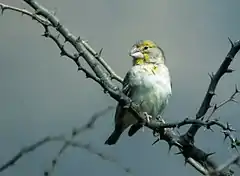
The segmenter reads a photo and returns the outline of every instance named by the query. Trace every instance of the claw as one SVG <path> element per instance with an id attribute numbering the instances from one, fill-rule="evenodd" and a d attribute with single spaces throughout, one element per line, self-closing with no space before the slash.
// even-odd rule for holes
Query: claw
<path id="1" fill-rule="evenodd" d="M 153 142 L 152 145 L 153 145 L 160 141 L 159 137 L 158 139 Z"/>
<path id="2" fill-rule="evenodd" d="M 145 116 L 146 123 L 149 123 L 151 121 L 152 117 L 152 116 L 147 114 L 147 112 L 144 112 L 144 116 Z"/>

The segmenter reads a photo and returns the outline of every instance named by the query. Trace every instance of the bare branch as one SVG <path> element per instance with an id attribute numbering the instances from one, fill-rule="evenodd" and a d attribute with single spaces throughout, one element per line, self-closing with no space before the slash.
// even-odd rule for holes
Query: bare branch
<path id="1" fill-rule="evenodd" d="M 51 23 L 47 20 L 46 20 L 43 18 L 39 17 L 39 16 L 24 9 L 22 9 L 15 7 L 11 6 L 1 3 L 0 4 L 0 9 L 2 14 L 3 14 L 5 10 L 10 10 L 22 13 L 22 15 L 26 15 L 37 21 L 43 25 L 47 26 L 51 26 Z"/>
<path id="2" fill-rule="evenodd" d="M 239 95 L 239 91 L 236 84 L 235 86 L 235 90 L 234 92 L 230 97 L 219 104 L 216 104 L 214 105 L 212 110 L 210 114 L 206 119 L 208 120 L 206 121 L 210 120 L 210 119 L 215 112 L 219 109 L 225 105 L 230 102 L 234 102 L 236 103 L 235 97 L 236 97 L 238 93 Z"/>
<path id="3" fill-rule="evenodd" d="M 208 88 L 207 92 L 201 105 L 196 115 L 196 119 L 199 119 L 205 115 L 207 111 L 210 107 L 210 103 L 212 99 L 212 98 L 215 94 L 216 85 L 217 86 L 219 81 L 225 73 L 227 73 L 228 68 L 232 61 L 235 56 L 239 50 L 240 48 L 240 41 L 232 42 L 230 39 L 231 43 L 231 48 L 224 60 L 215 74 L 213 74 Z M 201 126 L 197 125 L 192 125 L 186 133 L 186 134 L 183 135 L 183 137 L 186 140 L 194 142 L 194 137 Z"/>
<path id="4" fill-rule="evenodd" d="M 95 124 L 96 120 L 97 120 L 108 112 L 114 107 L 110 106 L 109 107 L 99 112 L 94 114 L 87 123 L 79 128 L 74 128 L 72 131 L 72 133 L 70 141 L 72 141 L 77 135 L 82 134 L 82 133 L 92 129 L 94 124 Z M 48 172 L 48 175 L 52 175 L 57 164 L 61 156 L 64 152 L 70 146 L 68 142 L 65 142 L 57 154 L 52 161 L 52 163 L 51 167 Z"/>
<path id="5" fill-rule="evenodd" d="M 65 38 L 65 40 L 72 44 L 74 48 L 78 51 L 80 56 L 82 56 L 98 77 L 101 81 L 103 83 L 99 84 L 104 88 L 104 90 L 108 92 L 112 97 L 120 99 L 119 93 L 120 91 L 118 87 L 112 83 L 111 79 L 109 75 L 101 66 L 96 60 L 95 56 L 92 55 L 84 46 L 80 37 L 77 37 L 70 33 L 68 29 L 63 25 L 60 22 L 57 17 L 56 17 L 52 14 L 45 8 L 33 0 L 23 0 L 28 4 L 35 10 L 37 14 L 49 20 L 54 28 Z"/>
<path id="6" fill-rule="evenodd" d="M 38 148 L 50 142 L 64 142 L 64 144 L 62 148 L 58 153 L 58 157 L 62 154 L 67 147 L 72 146 L 70 147 L 75 147 L 86 150 L 90 153 L 96 155 L 102 159 L 110 162 L 114 163 L 123 169 L 123 170 L 128 173 L 132 173 L 131 172 L 130 168 L 127 168 L 120 165 L 117 160 L 102 153 L 96 150 L 89 144 L 85 144 L 78 141 L 74 141 L 73 139 L 76 135 L 91 129 L 98 118 L 99 118 L 104 115 L 110 110 L 114 107 L 108 107 L 108 108 L 93 115 L 91 119 L 84 125 L 80 128 L 77 129 L 77 133 L 73 131 L 72 138 L 69 140 L 66 139 L 65 135 L 52 136 L 48 136 L 40 140 L 33 144 L 23 148 L 13 157 L 8 161 L 0 167 L 0 172 L 2 172 L 8 168 L 12 166 L 21 158 L 25 155 L 36 150 Z M 56 158 L 52 160 L 52 169 L 57 164 L 58 158 L 57 158 Z M 45 171 L 45 175 L 49 175 L 53 169 L 49 171 Z"/>
<path id="7" fill-rule="evenodd" d="M 82 40 L 82 42 L 85 47 L 91 54 L 95 56 L 95 57 L 104 67 L 108 72 L 110 75 L 111 79 L 114 79 L 121 83 L 123 82 L 123 79 L 115 73 L 112 69 L 105 61 L 101 56 L 102 51 L 101 49 L 99 53 L 98 53 L 89 45 L 87 41 Z"/>
<path id="8" fill-rule="evenodd" d="M 230 166 L 235 164 L 236 165 L 239 167 L 240 167 L 240 157 L 239 155 L 235 155 L 237 156 L 234 156 L 225 162 L 225 163 L 221 165 L 212 172 L 209 173 L 208 176 L 218 176 L 219 174 L 220 173 L 225 170 L 229 169 Z"/>
<path id="9" fill-rule="evenodd" d="M 64 137 L 60 135 L 61 136 L 57 136 L 53 137 L 48 136 L 39 141 L 20 150 L 20 152 L 16 154 L 13 158 L 8 161 L 0 167 L 0 172 L 4 171 L 6 169 L 11 166 L 12 166 L 22 157 L 26 154 L 32 152 L 43 145 L 51 141 L 61 140 L 65 140 L 65 138 Z"/>

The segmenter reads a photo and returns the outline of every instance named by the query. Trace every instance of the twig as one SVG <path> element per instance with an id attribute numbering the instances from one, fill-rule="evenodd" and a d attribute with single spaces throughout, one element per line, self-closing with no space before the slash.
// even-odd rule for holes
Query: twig
<path id="1" fill-rule="evenodd" d="M 123 79 L 115 73 L 112 69 L 105 61 L 101 56 L 102 51 L 101 49 L 99 53 L 98 53 L 89 45 L 87 41 L 82 40 L 82 42 L 85 47 L 91 54 L 95 56 L 95 57 L 103 66 L 108 72 L 110 75 L 111 79 L 114 79 L 121 83 L 123 82 Z"/>
<path id="2" fill-rule="evenodd" d="M 43 18 L 39 17 L 39 16 L 24 9 L 22 9 L 15 7 L 11 6 L 1 3 L 0 2 L 0 7 L 1 13 L 3 16 L 3 12 L 6 10 L 10 10 L 22 13 L 22 15 L 26 15 L 31 17 L 33 19 L 44 25 L 49 26 L 51 26 L 51 23 L 47 20 L 46 20 Z"/>
<path id="3" fill-rule="evenodd" d="M 131 173 L 131 172 L 130 168 L 127 168 L 120 165 L 117 160 L 106 155 L 96 150 L 89 144 L 85 144 L 78 141 L 73 141 L 73 137 L 69 140 L 66 139 L 65 135 L 59 135 L 57 136 L 47 136 L 31 145 L 25 147 L 20 150 L 17 154 L 4 164 L 0 167 L 0 172 L 2 172 L 8 168 L 14 165 L 21 158 L 25 155 L 36 150 L 38 148 L 50 142 L 64 142 L 64 148 L 66 148 L 61 151 L 61 155 L 62 154 L 64 150 L 69 146 L 87 150 L 90 153 L 96 155 L 102 159 L 116 164 L 122 168 L 126 173 Z M 90 120 L 83 126 L 77 130 L 78 134 L 79 134 L 87 130 L 91 129 L 98 118 L 105 114 L 110 110 L 112 109 L 112 107 L 108 107 L 108 108 L 98 113 L 94 114 Z M 53 160 L 52 161 L 52 165 L 56 165 L 57 161 L 57 159 Z M 49 171 L 45 171 L 44 175 L 49 175 L 50 173 Z M 60 156 L 60 154 L 57 155 Z"/>
<path id="4" fill-rule="evenodd" d="M 211 77 L 211 80 L 207 91 L 203 101 L 196 115 L 196 119 L 199 119 L 205 115 L 207 111 L 211 106 L 210 105 L 212 98 L 215 94 L 215 89 L 223 75 L 230 72 L 228 67 L 229 67 L 233 59 L 239 50 L 240 48 L 240 41 L 232 42 L 229 38 L 229 40 L 231 44 L 231 48 L 224 60 L 215 74 L 211 74 L 210 79 Z M 192 143 L 194 142 L 194 137 L 201 126 L 197 125 L 192 125 L 186 133 L 182 137 L 185 139 L 183 140 L 187 140 Z"/>
<path id="5" fill-rule="evenodd" d="M 208 122 L 209 121 L 213 114 L 219 109 L 225 105 L 230 102 L 234 102 L 237 103 L 237 100 L 236 102 L 235 98 L 240 91 L 238 89 L 236 84 L 235 86 L 235 91 L 230 97 L 219 104 L 216 104 L 214 105 L 212 110 L 208 117 L 206 118 Z"/>
<path id="6" fill-rule="evenodd" d="M 118 97 L 119 99 L 122 97 L 119 97 L 118 92 L 120 91 L 118 87 L 112 83 L 111 79 L 109 75 L 101 66 L 96 60 L 96 59 L 84 46 L 80 37 L 77 37 L 70 33 L 68 29 L 63 25 L 60 23 L 59 19 L 52 14 L 45 8 L 33 0 L 23 0 L 36 11 L 36 14 L 41 16 L 49 20 L 52 25 L 65 39 L 65 41 L 67 41 L 72 44 L 72 45 L 78 52 L 80 56 L 84 58 L 93 71 L 101 81 L 100 85 L 104 88 L 104 90 L 108 92 L 112 97 Z"/>
<path id="7" fill-rule="evenodd" d="M 228 160 L 223 164 L 221 165 L 215 170 L 214 171 L 209 173 L 208 176 L 218 176 L 219 174 L 220 173 L 227 169 L 229 169 L 230 166 L 235 164 L 236 165 L 239 167 L 240 167 L 240 155 L 235 155 L 237 156 L 234 156 Z"/>
<path id="8" fill-rule="evenodd" d="M 46 137 L 33 144 L 23 148 L 11 159 L 4 164 L 0 167 L 0 172 L 4 171 L 6 169 L 11 166 L 12 166 L 22 157 L 26 154 L 35 150 L 39 147 L 49 142 L 59 140 L 65 140 L 65 138 L 61 135 L 59 136 L 52 137 L 48 136 Z"/>
<path id="9" fill-rule="evenodd" d="M 72 141 L 78 134 L 82 134 L 82 133 L 87 131 L 93 128 L 93 126 L 97 120 L 108 112 L 114 107 L 110 106 L 109 107 L 99 112 L 94 114 L 87 123 L 83 125 L 79 128 L 74 128 L 72 131 L 72 133 L 70 141 Z M 52 163 L 51 167 L 48 172 L 48 175 L 52 175 L 57 164 L 58 163 L 61 156 L 66 149 L 70 146 L 69 143 L 65 142 L 62 146 L 58 153 L 57 154 L 53 159 L 51 163 Z"/>

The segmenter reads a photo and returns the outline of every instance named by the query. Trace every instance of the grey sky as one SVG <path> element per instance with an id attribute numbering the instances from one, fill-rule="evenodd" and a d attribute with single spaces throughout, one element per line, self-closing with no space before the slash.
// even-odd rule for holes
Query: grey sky
<path id="1" fill-rule="evenodd" d="M 103 55 L 107 61 L 119 75 L 123 76 L 131 66 L 131 59 L 128 55 L 129 48 L 139 39 L 151 39 L 157 42 L 165 51 L 173 82 L 173 96 L 168 107 L 165 112 L 165 117 L 172 121 L 194 115 L 202 100 L 209 81 L 207 73 L 216 70 L 228 51 L 230 46 L 227 39 L 228 36 L 234 40 L 240 39 L 239 0 L 226 1 L 222 0 L 203 1 L 189 0 L 153 0 L 149 1 L 129 0 L 116 1 L 104 0 L 50 0 L 38 0 L 50 10 L 57 9 L 57 15 L 61 21 L 73 33 L 89 40 L 90 44 L 97 50 L 104 48 Z M 6 161 L 24 146 L 30 144 L 47 135 L 52 135 L 70 131 L 74 126 L 79 126 L 88 120 L 92 114 L 110 105 L 115 105 L 115 101 L 103 93 L 101 88 L 91 80 L 86 80 L 84 74 L 76 72 L 76 66 L 69 60 L 59 57 L 59 51 L 53 42 L 40 36 L 43 30 L 36 22 L 20 14 L 7 11 L 0 19 L 0 122 L 0 137 L 1 143 L 0 164 Z M 140 132 L 130 139 L 125 133 L 115 147 L 103 146 L 104 142 L 113 129 L 113 111 L 96 123 L 96 128 L 82 137 L 84 142 L 91 142 L 97 150 L 114 157 L 124 166 L 131 168 L 135 174 L 140 176 L 157 174 L 162 175 L 172 175 L 179 174 L 188 176 L 200 175 L 189 166 L 184 166 L 182 157 L 167 153 L 167 145 L 163 142 L 151 147 L 153 139 L 149 131 L 144 133 Z M 124 175 L 125 173 L 115 165 L 102 160 L 97 157 L 79 149 L 69 149 L 63 156 L 54 174 L 60 176 L 69 175 Z M 43 170 L 49 167 L 51 160 L 60 146 L 58 142 L 45 146 L 33 153 L 25 156 L 13 167 L 2 173 L 3 176 L 13 175 L 43 175 Z M 197 144 L 208 152 L 216 151 L 220 164 L 232 154 L 228 149 L 228 143 L 222 145 L 222 137 L 219 133 L 201 132 L 197 137 Z M 237 71 L 232 74 L 224 77 L 217 90 L 217 96 L 214 102 L 222 100 L 230 95 L 234 89 L 234 83 L 240 84 L 239 72 L 240 68 L 240 59 L 238 55 L 232 66 Z M 239 128 L 239 105 L 228 105 L 215 116 L 221 116 L 223 120 L 234 124 L 235 128 Z M 0 0 L 1 2 L 29 9 L 22 1 L 7 0 Z"/>

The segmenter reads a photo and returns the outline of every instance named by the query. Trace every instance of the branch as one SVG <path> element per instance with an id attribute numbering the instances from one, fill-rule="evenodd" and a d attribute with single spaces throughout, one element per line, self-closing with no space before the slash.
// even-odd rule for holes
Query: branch
<path id="1" fill-rule="evenodd" d="M 14 156 L 8 161 L 0 167 L 0 172 L 2 172 L 8 168 L 14 165 L 20 159 L 25 155 L 36 150 L 38 148 L 50 142 L 64 142 L 64 148 L 61 152 L 58 157 L 60 157 L 60 156 L 67 147 L 72 146 L 70 147 L 75 147 L 86 150 L 90 153 L 96 155 L 102 159 L 116 164 L 122 168 L 125 172 L 130 173 L 131 173 L 131 170 L 120 165 L 117 160 L 106 155 L 96 150 L 89 144 L 85 144 L 78 141 L 74 141 L 73 139 L 76 135 L 84 132 L 91 129 L 98 118 L 99 118 L 104 115 L 110 110 L 114 107 L 107 107 L 109 108 L 103 110 L 98 113 L 94 114 L 92 117 L 86 124 L 79 128 L 75 128 L 74 132 L 72 133 L 74 137 L 73 137 L 69 140 L 64 136 L 66 135 L 51 136 L 47 136 L 31 145 L 27 146 L 23 148 Z M 57 163 L 57 159 L 56 159 L 52 161 L 52 165 L 56 165 Z M 49 175 L 49 171 L 45 171 L 45 175 Z"/>
<path id="2" fill-rule="evenodd" d="M 5 10 L 10 10 L 14 11 L 19 12 L 23 15 L 26 15 L 32 18 L 32 19 L 37 21 L 42 24 L 47 26 L 51 26 L 51 23 L 47 20 L 46 20 L 43 18 L 39 17 L 39 16 L 24 9 L 22 9 L 15 7 L 11 6 L 1 3 L 0 4 L 0 8 L 2 16 Z"/>
<path id="3" fill-rule="evenodd" d="M 223 164 L 219 166 L 216 170 L 210 173 L 209 172 L 209 176 L 218 176 L 220 172 L 224 171 L 225 170 L 230 169 L 228 168 L 232 165 L 238 165 L 236 166 L 240 167 L 240 155 L 235 155 L 237 156 L 234 156 L 227 161 Z M 231 174 L 234 174 L 233 170 L 232 172 L 231 170 Z"/>
<path id="4" fill-rule="evenodd" d="M 78 128 L 74 128 L 72 131 L 72 135 L 71 136 L 70 141 L 74 140 L 75 137 L 77 137 L 77 135 L 81 134 L 87 131 L 92 129 L 93 128 L 96 121 L 97 120 L 108 112 L 114 107 L 110 106 L 108 108 L 103 110 L 99 112 L 94 114 L 88 122 L 84 125 Z M 51 168 L 50 167 L 49 171 L 45 171 L 49 174 L 47 175 L 52 175 L 57 164 L 58 163 L 61 156 L 64 152 L 70 146 L 69 143 L 65 142 L 62 146 L 57 154 L 53 159 L 51 163 L 52 163 Z"/>
<path id="5" fill-rule="evenodd" d="M 111 68 L 105 61 L 101 56 L 102 50 L 102 48 L 98 54 L 90 45 L 89 45 L 87 41 L 82 41 L 82 42 L 85 47 L 91 54 L 95 56 L 95 57 L 103 66 L 108 72 L 110 75 L 111 79 L 114 79 L 121 83 L 123 82 L 123 79 L 114 72 Z"/>
<path id="6" fill-rule="evenodd" d="M 77 37 L 70 33 L 68 29 L 63 25 L 60 22 L 57 17 L 56 17 L 52 14 L 45 8 L 33 0 L 23 0 L 34 9 L 36 14 L 45 18 L 49 21 L 52 25 L 64 38 L 67 42 L 71 43 L 74 48 L 78 51 L 79 56 L 83 57 L 93 71 L 101 81 L 100 85 L 104 88 L 105 91 L 109 92 L 109 94 L 113 97 L 120 99 L 118 92 L 120 92 L 119 88 L 115 85 L 113 84 L 109 75 L 101 66 L 96 60 L 96 59 L 84 46 L 80 37 Z"/>
<path id="7" fill-rule="evenodd" d="M 235 98 L 240 92 L 238 89 L 237 85 L 235 85 L 235 91 L 230 97 L 219 104 L 216 104 L 214 105 L 212 110 L 210 114 L 206 119 L 209 120 L 210 120 L 210 119 L 215 112 L 222 107 L 227 104 L 227 103 L 232 102 L 238 103 L 236 99 Z"/>
<path id="8" fill-rule="evenodd" d="M 190 128 L 189 132 L 182 136 L 176 135 L 172 129 L 166 128 L 161 127 L 161 125 L 157 126 L 147 120 L 144 112 L 139 111 L 138 105 L 133 103 L 130 98 L 123 94 L 120 90 L 112 81 L 114 74 L 111 74 L 108 69 L 101 60 L 99 60 L 101 54 L 95 54 L 81 38 L 73 35 L 69 31 L 65 26 L 61 24 L 57 17 L 53 14 L 52 14 L 45 8 L 39 4 L 34 0 L 23 0 L 28 4 L 35 10 L 35 14 L 44 18 L 51 23 L 51 26 L 57 30 L 64 38 L 68 42 L 76 49 L 78 53 L 78 57 L 82 57 L 88 64 L 99 80 L 98 82 L 104 90 L 106 92 L 114 99 L 119 102 L 121 106 L 129 107 L 129 110 L 140 122 L 154 131 L 160 134 L 160 140 L 164 140 L 169 143 L 169 148 L 176 145 L 179 149 L 181 154 L 185 157 L 186 161 L 196 168 L 200 172 L 205 175 L 210 171 L 216 169 L 217 165 L 208 157 L 212 154 L 208 154 L 194 146 L 190 139 L 193 139 L 198 129 L 202 126 L 196 123 Z M 203 116 L 204 116 L 210 106 L 210 102 L 214 94 L 215 89 L 219 80 L 223 74 L 231 72 L 228 68 L 233 58 L 239 50 L 240 46 L 240 42 L 233 43 L 230 51 L 224 61 L 215 75 L 213 75 L 207 92 L 202 104 L 196 116 L 197 121 Z M 228 175 L 224 172 L 222 172 L 218 175 L 224 176 Z M 54 42 L 58 45 L 58 43 Z"/>
<path id="9" fill-rule="evenodd" d="M 32 152 L 43 145 L 49 142 L 54 141 L 65 140 L 65 138 L 64 137 L 60 135 L 61 136 L 56 136 L 52 137 L 48 136 L 31 145 L 28 146 L 21 149 L 20 152 L 18 152 L 15 156 L 0 167 L 0 172 L 4 171 L 6 169 L 11 166 L 12 166 L 22 157 L 26 154 Z"/>
<path id="10" fill-rule="evenodd" d="M 120 82 L 122 82 L 122 78 L 115 73 L 100 56 L 99 54 L 97 55 L 96 53 L 87 43 L 74 36 L 69 32 L 67 28 L 64 27 L 60 24 L 58 19 L 46 9 L 41 6 L 42 10 L 46 10 L 47 14 L 45 15 L 47 16 L 41 15 L 46 18 L 46 19 L 40 17 L 41 13 L 40 15 L 37 9 L 34 14 L 24 9 L 22 9 L 0 3 L 0 6 L 2 10 L 2 14 L 7 9 L 22 13 L 32 17 L 32 19 L 37 21 L 44 27 L 45 31 L 44 35 L 43 36 L 51 38 L 57 45 L 61 51 L 60 55 L 62 56 L 66 56 L 73 60 L 76 64 L 78 67 L 78 71 L 83 71 L 86 75 L 87 78 L 91 78 L 92 79 L 101 85 L 104 89 L 104 92 L 108 90 L 103 83 L 108 83 L 108 86 L 117 90 L 118 88 L 114 85 L 111 83 L 109 79 L 114 79 Z M 48 29 L 48 25 L 53 27 L 63 35 L 65 39 L 65 41 L 69 41 L 75 48 L 78 52 L 78 54 L 76 54 L 72 55 L 65 50 L 63 45 L 58 40 L 59 37 L 55 37 L 51 35 Z M 90 72 L 88 70 L 81 66 L 78 60 L 81 55 L 87 62 L 96 74 L 97 71 L 97 77 Z M 25 2 L 28 3 L 33 3 L 34 5 L 38 5 L 37 2 L 34 2 L 26 0 Z M 106 72 L 101 68 L 100 64 L 104 65 L 102 66 L 108 71 Z M 94 59 L 97 59 L 100 63 L 99 65 Z M 95 53 L 94 57 L 90 54 Z M 112 94 L 116 94 L 113 90 Z M 48 18 L 49 19 L 53 20 L 49 22 Z M 84 44 L 87 48 L 87 51 L 84 46 Z M 62 28 L 58 30 L 59 26 L 60 27 Z M 89 50 L 92 53 L 88 53 Z M 108 74 L 109 72 L 110 76 Z"/>
<path id="11" fill-rule="evenodd" d="M 44 34 L 41 36 L 45 36 L 44 37 L 52 39 L 56 44 L 60 50 L 60 56 L 66 56 L 75 62 L 75 63 L 78 67 L 78 71 L 82 71 L 86 74 L 86 78 L 90 78 L 94 80 L 96 82 L 100 84 L 101 84 L 101 80 L 95 75 L 83 67 L 81 65 L 79 61 L 79 59 L 80 55 L 76 53 L 72 55 L 72 54 L 67 51 L 64 46 L 60 41 L 59 39 L 59 35 L 57 36 L 52 35 L 49 30 L 48 27 L 49 26 L 44 26 L 45 30 Z"/>
<path id="12" fill-rule="evenodd" d="M 224 74 L 232 72 L 233 71 L 230 71 L 229 67 L 233 59 L 239 50 L 240 48 L 240 41 L 233 42 L 229 39 L 231 44 L 231 48 L 224 60 L 215 74 L 211 74 L 210 76 L 211 80 L 207 91 L 203 101 L 196 115 L 196 119 L 199 119 L 205 115 L 207 111 L 211 106 L 210 105 L 212 98 L 215 94 L 215 90 L 217 85 L 218 85 L 219 80 L 221 79 Z M 186 133 L 181 137 L 185 138 L 183 139 L 192 143 L 194 142 L 194 137 L 201 126 L 197 125 L 192 125 Z"/>

